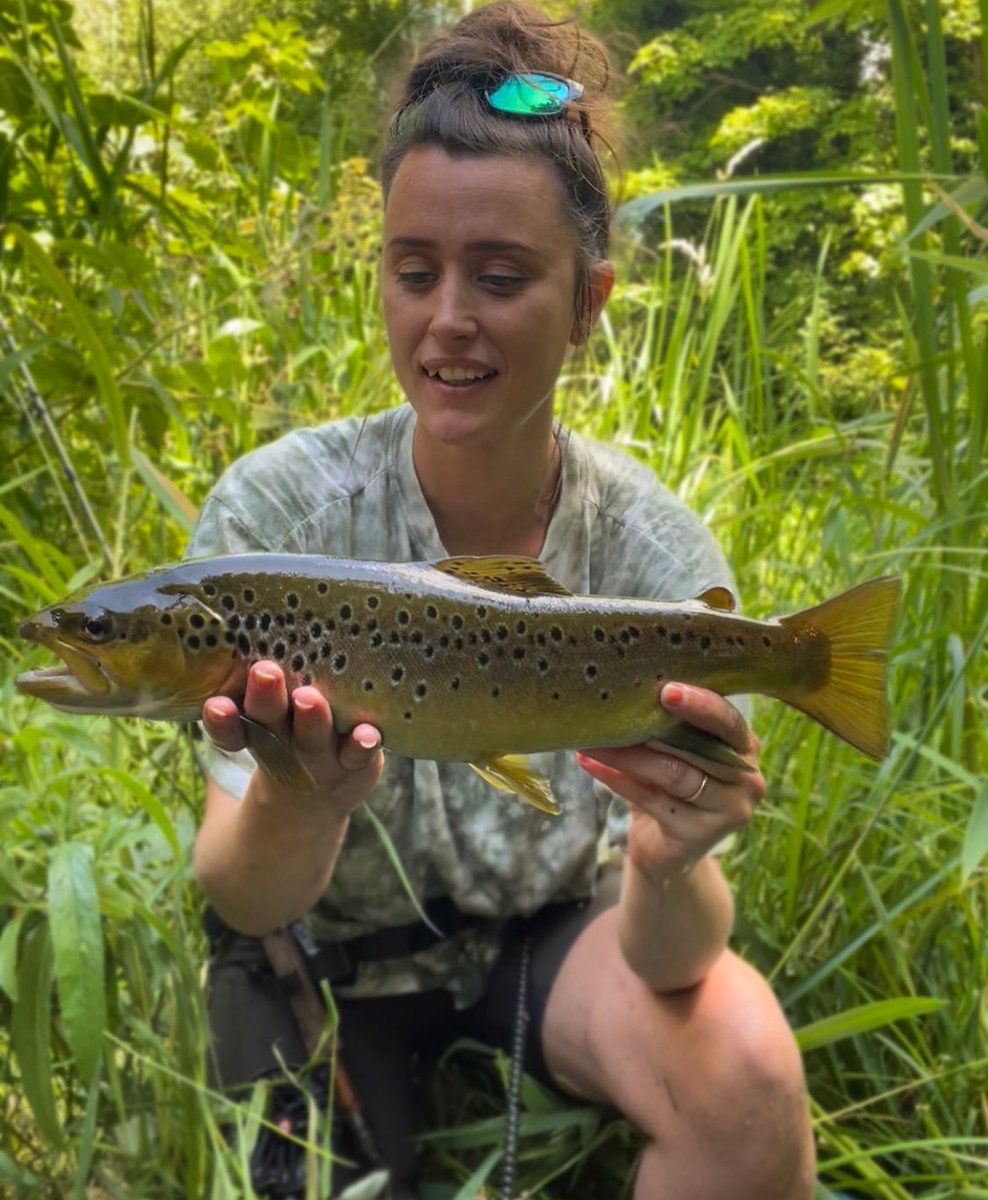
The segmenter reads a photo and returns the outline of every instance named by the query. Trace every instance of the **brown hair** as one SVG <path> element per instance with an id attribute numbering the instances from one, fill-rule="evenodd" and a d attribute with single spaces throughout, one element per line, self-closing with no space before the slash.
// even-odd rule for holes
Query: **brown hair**
<path id="1" fill-rule="evenodd" d="M 537 7 L 514 0 L 498 0 L 463 17 L 453 28 L 426 46 L 412 67 L 393 118 L 381 163 L 382 186 L 386 200 L 400 162 L 414 147 L 436 145 L 455 158 L 498 155 L 514 157 L 530 156 L 547 159 L 557 171 L 579 244 L 577 309 L 582 312 L 591 265 L 607 258 L 611 205 L 598 147 L 612 148 L 603 128 L 609 106 L 608 90 L 612 75 L 606 48 L 571 20 L 553 21 Z M 486 94 L 512 73 L 547 72 L 571 78 L 584 86 L 582 99 L 570 102 L 566 115 L 523 119 L 498 112 L 487 103 Z"/>

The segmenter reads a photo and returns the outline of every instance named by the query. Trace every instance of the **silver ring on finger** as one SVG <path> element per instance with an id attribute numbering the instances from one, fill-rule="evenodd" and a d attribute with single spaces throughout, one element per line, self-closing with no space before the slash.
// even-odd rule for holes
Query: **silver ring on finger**
<path id="1" fill-rule="evenodd" d="M 709 782 L 710 778 L 709 774 L 704 773 L 700 783 L 694 792 L 688 796 L 683 798 L 683 802 L 688 803 L 695 803 L 703 793 Z"/>

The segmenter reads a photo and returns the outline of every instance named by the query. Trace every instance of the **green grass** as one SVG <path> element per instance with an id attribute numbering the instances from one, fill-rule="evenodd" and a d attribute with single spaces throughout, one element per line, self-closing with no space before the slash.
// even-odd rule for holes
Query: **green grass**
<path id="1" fill-rule="evenodd" d="M 396 400 L 376 305 L 376 189 L 361 162 L 338 162 L 328 124 L 307 143 L 272 124 L 257 178 L 261 126 L 241 113 L 229 130 L 167 108 L 139 131 L 170 156 L 149 152 L 125 124 L 109 140 L 90 90 L 49 27 L 18 60 L 27 87 L 3 209 L 3 314 L 0 515 L 0 1029 L 0 1187 L 19 1197 L 112 1196 L 127 1200 L 247 1197 L 244 1160 L 221 1139 L 225 1120 L 256 1128 L 260 1102 L 238 1111 L 204 1087 L 199 902 L 187 858 L 203 793 L 193 740 L 162 725 L 62 716 L 13 693 L 14 674 L 42 657 L 15 638 L 16 620 L 90 578 L 160 563 L 179 555 L 196 502 L 231 459 L 293 425 L 374 410 Z M 901 574 L 906 588 L 892 659 L 893 747 L 888 761 L 875 766 L 778 704 L 755 707 L 770 795 L 724 861 L 739 900 L 735 945 L 771 979 L 803 1047 L 820 1151 L 820 1195 L 941 1200 L 988 1195 L 988 978 L 984 852 L 988 849 L 985 648 L 988 600 L 985 313 L 974 295 L 985 250 L 935 198 L 906 183 L 903 271 L 887 280 L 888 374 L 834 389 L 826 243 L 806 295 L 780 309 L 773 302 L 774 263 L 762 204 L 741 195 L 716 200 L 703 241 L 679 243 L 674 209 L 647 243 L 618 245 L 619 284 L 590 347 L 570 362 L 558 396 L 563 420 L 644 460 L 710 524 L 735 568 L 747 612 L 760 616 L 795 610 L 874 574 Z M 535 1197 L 623 1196 L 638 1137 L 609 1114 L 566 1104 L 527 1085 L 519 1182 Z M 430 1096 L 430 1198 L 470 1197 L 497 1176 L 505 1070 L 504 1061 L 465 1051 L 451 1056 Z M 890 3 L 900 107 L 929 124 L 899 129 L 903 172 L 921 163 L 948 175 L 936 22 L 922 34 Z M 152 106 L 169 79 L 167 65 L 139 101 Z"/>

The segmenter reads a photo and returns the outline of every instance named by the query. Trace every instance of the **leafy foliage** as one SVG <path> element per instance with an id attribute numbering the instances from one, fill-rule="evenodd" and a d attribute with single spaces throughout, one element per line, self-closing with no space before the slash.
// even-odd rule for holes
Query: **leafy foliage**
<path id="1" fill-rule="evenodd" d="M 573 426 L 642 457 L 704 516 L 725 546 L 754 615 L 796 609 L 869 574 L 901 572 L 907 589 L 894 660 L 894 754 L 877 770 L 777 705 L 758 710 L 772 798 L 726 860 L 739 897 L 738 946 L 771 978 L 804 1047 L 821 1151 L 821 1195 L 977 1197 L 988 1160 L 984 855 L 988 849 L 984 648 L 988 631 L 985 277 L 988 117 L 982 78 L 966 67 L 985 47 L 985 2 L 802 5 L 752 0 L 733 6 L 597 0 L 586 15 L 634 36 L 627 110 L 641 167 L 618 246 L 620 280 L 596 338 L 561 383 L 560 410 Z M 81 48 L 68 4 L 21 0 L 0 10 L 0 457 L 0 647 L 0 807 L 6 830 L 0 868 L 0 1185 L 19 1196 L 246 1197 L 246 1162 L 223 1140 L 223 1124 L 256 1130 L 263 1099 L 237 1109 L 205 1088 L 196 893 L 187 866 L 201 790 L 195 742 L 162 726 L 61 717 L 14 694 L 13 677 L 32 657 L 8 634 L 24 614 L 91 579 L 175 558 L 204 492 L 232 459 L 294 425 L 369 411 L 397 400 L 377 309 L 376 260 L 380 199 L 369 161 L 384 104 L 388 56 L 429 28 L 445 7 L 393 0 L 203 8 L 204 29 L 166 35 L 171 10 L 139 6 L 131 29 L 142 47 L 133 76 L 109 70 L 94 33 Z M 520 1182 L 535 1195 L 617 1196 L 626 1185 L 638 1141 L 626 1126 L 527 1086 Z M 481 1194 L 500 1156 L 502 1061 L 457 1052 L 431 1098 L 430 1197 Z M 751 171 L 850 170 L 893 173 L 856 191 L 804 177 L 751 178 Z M 651 181 L 711 176 L 758 138 L 765 140 L 714 186 L 650 196 Z"/>

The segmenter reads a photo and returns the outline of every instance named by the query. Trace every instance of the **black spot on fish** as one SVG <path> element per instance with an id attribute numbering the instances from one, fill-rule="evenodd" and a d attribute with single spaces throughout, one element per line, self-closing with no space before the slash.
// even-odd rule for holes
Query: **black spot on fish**
<path id="1" fill-rule="evenodd" d="M 744 647 L 744 639 L 742 635 L 736 635 L 736 644 L 740 647 Z"/>
<path id="2" fill-rule="evenodd" d="M 289 645 L 293 646 L 298 644 L 298 636 L 296 632 L 292 631 L 287 636 L 287 640 Z"/>
<path id="3" fill-rule="evenodd" d="M 560 694 L 556 691 L 550 692 L 550 698 L 554 701 L 558 701 L 560 698 Z"/>
<path id="4" fill-rule="evenodd" d="M 226 594 L 221 599 L 221 606 L 231 612 L 235 607 L 235 601 L 232 595 Z"/>
<path id="5" fill-rule="evenodd" d="M 453 691 L 458 690 L 461 682 L 459 677 L 453 677 L 450 682 L 450 686 Z"/>
<path id="6" fill-rule="evenodd" d="M 275 615 L 274 620 L 275 624 L 280 628 L 284 628 L 286 624 L 286 619 L 284 614 L 280 613 Z"/>
<path id="7" fill-rule="evenodd" d="M 317 590 L 320 595 L 325 595 L 328 590 L 328 585 L 324 582 L 319 582 L 317 586 Z"/>
<path id="8" fill-rule="evenodd" d="M 425 607 L 425 614 L 428 619 L 435 620 L 438 615 L 438 611 L 435 605 L 430 603 Z"/>
<path id="9" fill-rule="evenodd" d="M 407 610 L 401 609 L 396 613 L 396 619 L 398 624 L 404 626 L 409 624 L 410 620 L 410 614 Z"/>
<path id="10" fill-rule="evenodd" d="M 427 686 L 424 681 L 420 681 L 415 685 L 414 692 L 415 698 L 421 700 L 427 695 Z"/>
<path id="11" fill-rule="evenodd" d="M 392 668 L 390 677 L 392 684 L 397 684 L 401 682 L 404 677 L 405 672 L 404 667 L 399 664 Z"/>
<path id="12" fill-rule="evenodd" d="M 629 645 L 631 640 L 631 636 L 630 631 L 626 629 L 622 630 L 619 636 L 621 642 L 625 645 Z"/>
<path id="13" fill-rule="evenodd" d="M 410 644 L 419 645 L 424 641 L 424 634 L 419 630 L 413 630 L 409 637 Z"/>
<path id="14" fill-rule="evenodd" d="M 242 592 L 244 603 L 252 604 L 255 598 L 255 594 L 252 588 L 246 587 Z"/>
<path id="15" fill-rule="evenodd" d="M 294 609 L 298 607 L 299 601 L 297 594 L 293 593 L 288 593 L 285 598 L 286 606 L 290 609 Z"/>
<path id="16" fill-rule="evenodd" d="M 403 594 L 403 597 L 406 601 L 410 602 L 415 598 L 411 592 L 407 592 Z"/>
<path id="17" fill-rule="evenodd" d="M 348 662 L 347 655 L 344 653 L 337 653 L 333 659 L 332 664 L 332 669 L 336 672 L 341 672 L 345 670 Z"/>
<path id="18" fill-rule="evenodd" d="M 186 645 L 193 650 L 198 650 L 200 647 L 200 638 L 196 635 L 189 635 L 186 640 Z"/>
<path id="19" fill-rule="evenodd" d="M 301 654 L 295 654 L 291 661 L 291 666 L 293 670 L 298 671 L 302 670 L 305 664 L 305 657 Z"/>
<path id="20" fill-rule="evenodd" d="M 401 641 L 401 635 L 396 631 L 392 631 L 389 636 L 389 642 L 394 645 L 398 645 Z"/>
<path id="21" fill-rule="evenodd" d="M 525 657 L 525 648 L 518 646 L 513 651 L 513 658 L 517 661 L 522 661 Z"/>
<path id="22" fill-rule="evenodd" d="M 308 609 L 302 613 L 302 621 L 307 624 L 313 620 L 314 614 L 312 610 Z"/>
<path id="23" fill-rule="evenodd" d="M 351 635 L 355 637 L 359 634 L 361 630 L 361 625 L 357 622 L 353 622 L 349 627 L 349 631 Z"/>
<path id="24" fill-rule="evenodd" d="M 215 597 L 217 589 L 214 584 L 209 583 L 203 584 L 203 591 L 206 597 Z"/>
<path id="25" fill-rule="evenodd" d="M 270 613 L 264 613 L 259 616 L 259 627 L 264 633 L 268 630 L 271 624 L 272 619 Z"/>
<path id="26" fill-rule="evenodd" d="M 301 677 L 301 684 L 304 686 L 310 686 L 312 682 L 312 675 L 308 673 L 304 673 Z"/>
<path id="27" fill-rule="evenodd" d="M 601 701 L 607 701 L 609 698 L 609 692 L 603 689 L 599 694 Z"/>
<path id="28" fill-rule="evenodd" d="M 412 719 L 412 715 L 411 711 L 405 711 L 403 714 L 403 720 L 410 722 Z"/>
<path id="29" fill-rule="evenodd" d="M 378 620 L 375 618 L 370 618 L 365 624 L 365 630 L 369 632 L 375 631 L 378 627 Z"/>
<path id="30" fill-rule="evenodd" d="M 562 641 L 563 637 L 563 630 L 557 625 L 555 625 L 550 628 L 549 633 L 550 638 L 557 643 Z"/>
<path id="31" fill-rule="evenodd" d="M 585 664 L 584 673 L 585 679 L 589 681 L 593 680 L 598 675 L 598 669 L 596 665 L 592 663 Z"/>
<path id="32" fill-rule="evenodd" d="M 519 619 L 516 625 L 516 630 L 519 635 L 523 635 L 526 631 L 527 627 L 526 622 L 523 620 Z"/>
<path id="33" fill-rule="evenodd" d="M 593 639 L 599 642 L 604 642 L 606 635 L 604 629 L 598 626 L 593 628 Z"/>
<path id="34" fill-rule="evenodd" d="M 426 660 L 430 660 L 434 657 L 435 649 L 431 643 L 425 645 L 423 648 L 423 655 Z"/>
<path id="35" fill-rule="evenodd" d="M 332 652 L 332 646 L 327 642 L 323 642 L 319 650 L 320 658 L 324 659 L 329 657 Z"/>
<path id="36" fill-rule="evenodd" d="M 380 603 L 380 599 L 377 595 L 371 594 L 366 598 L 366 607 L 370 610 L 374 610 L 378 608 Z"/>
<path id="37" fill-rule="evenodd" d="M 310 664 L 315 665 L 319 661 L 320 653 L 320 649 L 315 649 L 310 652 L 308 658 Z"/>
<path id="38" fill-rule="evenodd" d="M 365 679 L 362 684 L 363 691 L 369 692 L 374 689 L 374 684 L 373 680 Z"/>
<path id="39" fill-rule="evenodd" d="M 325 627 L 327 632 L 335 632 L 337 627 L 334 619 L 330 618 L 325 621 Z"/>
<path id="40" fill-rule="evenodd" d="M 266 656 L 268 652 L 268 645 L 267 641 L 262 639 L 258 641 L 257 648 L 258 654 L 262 656 Z M 209 645 L 209 638 L 207 635 L 206 641 Z"/>
<path id="41" fill-rule="evenodd" d="M 544 658 L 539 658 L 537 661 L 537 668 L 541 674 L 546 674 L 549 670 L 549 662 Z"/>
<path id="42" fill-rule="evenodd" d="M 287 626 L 294 626 L 296 618 L 294 612 L 287 612 L 285 615 L 285 622 Z"/>
<path id="43" fill-rule="evenodd" d="M 615 650 L 616 654 L 619 659 L 624 659 L 626 656 L 626 652 L 624 648 L 620 645 L 616 645 Z"/>
<path id="44" fill-rule="evenodd" d="M 467 641 L 470 646 L 476 646 L 478 643 L 478 637 L 476 633 L 471 631 L 467 636 Z"/>
<path id="45" fill-rule="evenodd" d="M 227 627 L 231 630 L 235 631 L 239 629 L 241 625 L 241 617 L 237 614 L 232 614 L 227 620 Z"/>
<path id="46" fill-rule="evenodd" d="M 457 636 L 453 641 L 454 649 L 458 650 L 462 650 L 464 646 L 464 638 Z"/>
<path id="47" fill-rule="evenodd" d="M 711 644 L 711 638 L 707 635 L 702 635 L 699 640 L 700 648 L 704 650 L 708 650 Z"/>
<path id="48" fill-rule="evenodd" d="M 438 645 L 444 649 L 448 647 L 450 643 L 450 639 L 448 635 L 442 634 L 438 639 Z"/>
<path id="49" fill-rule="evenodd" d="M 273 656 L 276 660 L 280 660 L 284 658 L 286 654 L 286 648 L 285 643 L 278 641 L 273 648 Z"/>
<path id="50" fill-rule="evenodd" d="M 450 619 L 450 626 L 455 630 L 459 630 L 463 628 L 464 620 L 460 614 L 453 614 Z"/>
<path id="51" fill-rule="evenodd" d="M 682 637 L 679 632 L 673 631 L 669 636 L 669 640 L 670 644 L 674 645 L 678 645 L 682 642 Z"/>
<path id="52" fill-rule="evenodd" d="M 507 639 L 509 632 L 507 626 L 503 624 L 501 624 L 497 627 L 495 635 L 498 640 L 503 640 Z"/>
<path id="53" fill-rule="evenodd" d="M 384 640 L 383 635 L 379 632 L 375 632 L 370 639 L 370 645 L 372 648 L 376 648 L 380 647 Z"/>
<path id="54" fill-rule="evenodd" d="M 236 635 L 231 631 L 227 631 L 224 635 L 224 640 L 227 644 L 231 645 L 235 643 L 236 639 Z"/>
<path id="55" fill-rule="evenodd" d="M 486 605 L 478 605 L 475 610 L 478 618 L 482 619 L 486 618 L 488 610 Z"/>
<path id="56" fill-rule="evenodd" d="M 735 642 L 733 635 L 726 635 L 725 641 L 728 646 L 734 646 Z"/>
<path id="57" fill-rule="evenodd" d="M 490 630 L 484 626 L 480 633 L 480 640 L 485 644 L 490 644 L 492 640 L 492 636 Z"/>
<path id="58" fill-rule="evenodd" d="M 213 634 L 207 634 L 205 638 L 205 645 L 210 648 L 216 647 L 218 643 L 217 637 Z"/>
<path id="59" fill-rule="evenodd" d="M 168 626 L 172 624 L 172 617 L 170 613 L 165 612 L 160 615 L 160 621 L 162 625 Z"/>
<path id="60" fill-rule="evenodd" d="M 664 625 L 660 625 L 656 627 L 656 632 L 659 637 L 663 638 L 667 637 L 667 631 Z"/>
<path id="61" fill-rule="evenodd" d="M 254 630 L 257 624 L 255 615 L 252 613 L 246 616 L 244 620 L 244 627 L 250 631 Z"/>
<path id="62" fill-rule="evenodd" d="M 317 639 L 321 637 L 322 633 L 322 624 L 314 621 L 310 627 L 310 634 L 313 639 Z"/>
<path id="63" fill-rule="evenodd" d="M 239 633 L 237 639 L 237 643 L 240 650 L 245 656 L 250 653 L 250 641 L 244 633 Z"/>
<path id="64" fill-rule="evenodd" d="M 345 622 L 350 620 L 352 616 L 352 609 L 350 604 L 344 603 L 339 607 L 339 616 L 341 620 Z"/>
<path id="65" fill-rule="evenodd" d="M 198 629 L 202 629 L 205 624 L 205 619 L 200 613 L 193 613 L 190 617 L 189 622 L 191 626 Z"/>
<path id="66" fill-rule="evenodd" d="M 631 638 L 636 640 L 640 638 L 640 631 L 638 627 L 629 624 L 628 629 L 628 633 L 630 634 Z"/>
<path id="67" fill-rule="evenodd" d="M 500 688 L 496 685 L 491 688 L 491 697 L 495 698 L 499 697 L 500 693 Z"/>
<path id="68" fill-rule="evenodd" d="M 488 666 L 490 662 L 490 657 L 488 653 L 484 651 L 480 651 L 477 655 L 477 659 L 476 660 L 479 666 L 484 667 Z"/>
<path id="69" fill-rule="evenodd" d="M 536 642 L 540 647 L 544 647 L 547 643 L 546 634 L 539 632 L 535 638 Z"/>
<path id="70" fill-rule="evenodd" d="M 765 647 L 771 647 L 772 643 L 771 638 L 767 635 L 762 635 L 762 642 Z"/>

